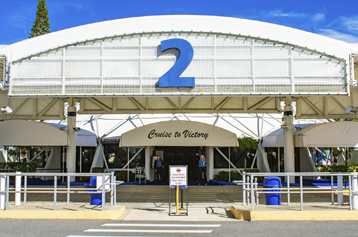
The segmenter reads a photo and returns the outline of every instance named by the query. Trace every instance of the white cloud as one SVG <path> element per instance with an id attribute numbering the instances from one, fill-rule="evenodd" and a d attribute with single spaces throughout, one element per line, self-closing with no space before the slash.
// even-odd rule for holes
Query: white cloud
<path id="1" fill-rule="evenodd" d="M 342 20 L 344 25 L 349 29 L 347 30 L 358 30 L 358 18 L 357 16 L 352 18 L 341 17 Z"/>
<path id="2" fill-rule="evenodd" d="M 318 13 L 313 17 L 312 21 L 316 22 L 319 21 L 323 20 L 325 17 L 326 16 L 322 13 Z"/>
<path id="3" fill-rule="evenodd" d="M 48 7 L 49 13 L 55 14 L 59 14 L 67 11 L 70 9 L 76 11 L 85 11 L 90 14 L 92 15 L 96 15 L 94 10 L 90 2 L 82 1 L 78 1 L 74 2 L 73 0 L 64 0 L 60 1 L 52 1 L 48 3 Z"/>
<path id="4" fill-rule="evenodd" d="M 272 11 L 271 11 L 267 13 L 269 16 L 280 17 L 306 17 L 307 15 L 308 14 L 301 13 L 297 13 L 293 12 L 285 13 L 280 10 L 274 10 Z"/>
<path id="5" fill-rule="evenodd" d="M 336 31 L 337 30 L 327 29 L 319 29 L 319 33 L 322 35 L 339 40 L 341 40 L 350 43 L 358 43 L 358 37 L 357 37 L 353 35 L 348 34 Z"/>

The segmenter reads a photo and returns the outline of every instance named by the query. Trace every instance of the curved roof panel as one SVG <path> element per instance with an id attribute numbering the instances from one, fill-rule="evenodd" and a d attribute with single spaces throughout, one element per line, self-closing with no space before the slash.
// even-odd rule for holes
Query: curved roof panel
<path id="1" fill-rule="evenodd" d="M 20 120 L 11 120 L 7 121 L 0 122 L 0 130 L 2 135 L 0 137 L 0 144 L 4 146 L 67 146 L 67 135 L 62 131 L 48 124 L 39 122 Z"/>
<path id="2" fill-rule="evenodd" d="M 130 18 L 114 20 L 90 24 L 72 28 L 25 40 L 11 45 L 0 50 L 0 54 L 6 54 L 11 61 L 54 48 L 78 42 L 117 35 L 132 34 L 135 32 L 169 32 L 173 31 L 198 32 L 213 32 L 227 34 L 235 34 L 274 40 L 282 42 L 287 42 L 323 52 L 341 57 L 347 58 L 351 52 L 358 52 L 358 48 L 348 43 L 312 33 L 279 25 L 257 21 L 229 17 L 209 16 L 187 15 L 167 15 L 165 16 L 150 16 Z"/>

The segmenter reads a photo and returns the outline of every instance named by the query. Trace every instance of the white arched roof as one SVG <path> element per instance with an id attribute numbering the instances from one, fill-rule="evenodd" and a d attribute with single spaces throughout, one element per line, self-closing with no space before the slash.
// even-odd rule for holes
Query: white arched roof
<path id="1" fill-rule="evenodd" d="M 120 19 L 90 24 L 63 30 L 45 35 L 25 40 L 11 45 L 0 50 L 0 54 L 5 54 L 11 61 L 20 59 L 27 56 L 58 47 L 74 43 L 80 41 L 92 40 L 96 38 L 111 37 L 111 36 L 137 33 L 144 32 L 165 32 L 176 31 L 211 32 L 227 34 L 234 34 L 245 36 L 258 37 L 286 43 L 287 42 L 323 52 L 345 58 L 348 58 L 349 54 L 353 52 L 358 53 L 358 48 L 348 43 L 323 36 L 288 27 L 274 24 L 251 20 L 227 17 L 211 16 L 185 15 L 167 15 L 165 16 L 150 16 Z"/>
<path id="2" fill-rule="evenodd" d="M 308 127 L 296 132 L 295 137 L 295 146 L 300 147 L 358 147 L 358 122 L 348 121 L 341 121 L 339 122 L 335 122 L 318 124 Z"/>
<path id="3" fill-rule="evenodd" d="M 63 132 L 56 128 L 48 124 L 39 122 L 20 120 L 9 120 L 0 122 L 0 129 L 1 133 L 0 140 L 0 145 L 7 146 L 67 146 L 67 135 Z"/>
<path id="4" fill-rule="evenodd" d="M 333 122 L 313 124 L 297 124 L 293 127 L 300 127 L 294 133 L 294 139 L 295 147 L 358 147 L 358 122 L 348 121 L 341 121 L 337 122 Z M 284 147 L 284 141 L 283 128 L 277 127 L 268 132 L 263 136 L 262 141 L 262 147 Z"/>

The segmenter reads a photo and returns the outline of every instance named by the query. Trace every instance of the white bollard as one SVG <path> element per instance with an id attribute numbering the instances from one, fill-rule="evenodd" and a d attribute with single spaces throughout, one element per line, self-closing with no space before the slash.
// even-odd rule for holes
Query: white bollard
<path id="1" fill-rule="evenodd" d="M 354 171 L 352 178 L 352 187 L 353 195 L 352 202 L 353 210 L 358 210 L 358 193 L 356 193 L 357 191 L 357 174 L 355 170 Z"/>
<path id="2" fill-rule="evenodd" d="M 21 190 L 21 177 L 22 176 L 18 175 L 15 178 L 15 188 L 16 192 L 20 192 Z M 21 205 L 21 193 L 16 193 L 15 196 L 15 205 L 17 206 Z M 22 174 L 21 173 L 21 172 L 16 172 L 16 174 Z"/>
<path id="3" fill-rule="evenodd" d="M 338 196 L 338 205 L 343 205 L 343 191 L 342 193 L 343 189 L 343 176 L 341 175 L 337 175 L 337 181 L 338 193 L 337 198 Z"/>
<path id="4" fill-rule="evenodd" d="M 3 192 L 1 193 L 0 194 L 0 210 L 5 210 L 5 192 L 6 182 L 6 178 L 3 174 L 1 177 L 0 175 L 0 192 Z"/>

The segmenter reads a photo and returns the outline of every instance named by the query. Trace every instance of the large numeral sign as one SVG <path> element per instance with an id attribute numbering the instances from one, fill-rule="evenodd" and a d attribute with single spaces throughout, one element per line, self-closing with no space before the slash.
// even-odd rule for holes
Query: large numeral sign
<path id="1" fill-rule="evenodd" d="M 177 59 L 176 63 L 163 75 L 159 79 L 159 87 L 195 87 L 195 77 L 179 77 L 185 70 L 191 62 L 193 58 L 194 52 L 193 48 L 189 42 L 183 39 L 170 39 L 161 41 L 161 53 L 169 49 L 176 49 L 180 51 L 179 57 Z"/>

